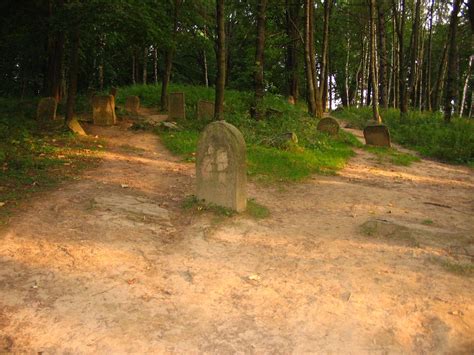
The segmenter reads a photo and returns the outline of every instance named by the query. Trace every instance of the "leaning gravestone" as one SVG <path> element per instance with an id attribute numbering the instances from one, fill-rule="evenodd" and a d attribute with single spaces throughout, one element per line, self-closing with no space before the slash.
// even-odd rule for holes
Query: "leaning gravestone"
<path id="1" fill-rule="evenodd" d="M 200 119 L 210 119 L 214 117 L 215 110 L 215 106 L 214 102 L 211 101 L 199 100 L 197 106 L 197 118 Z"/>
<path id="2" fill-rule="evenodd" d="M 377 146 L 382 147 L 391 147 L 391 143 L 389 130 L 386 126 L 381 124 L 375 125 L 369 125 L 363 130 L 365 140 L 367 145 Z"/>
<path id="3" fill-rule="evenodd" d="M 44 122 L 51 121 L 56 119 L 57 103 L 56 98 L 52 97 L 41 98 L 38 104 L 37 111 L 37 117 L 38 121 Z"/>
<path id="4" fill-rule="evenodd" d="M 125 105 L 126 111 L 132 114 L 137 115 L 140 107 L 140 100 L 138 96 L 130 96 L 128 97 L 127 97 Z"/>
<path id="5" fill-rule="evenodd" d="M 178 92 L 176 93 L 171 93 L 168 95 L 169 113 L 169 118 L 172 119 L 185 119 L 185 94 L 182 92 Z"/>
<path id="6" fill-rule="evenodd" d="M 340 127 L 339 124 L 334 118 L 330 117 L 325 117 L 318 122 L 317 129 L 318 131 L 327 133 L 333 136 L 337 135 L 339 131 Z"/>
<path id="7" fill-rule="evenodd" d="M 217 121 L 208 125 L 202 133 L 198 144 L 196 164 L 197 190 L 197 197 L 211 203 L 232 209 L 238 212 L 245 211 L 247 202 L 246 184 L 247 180 L 246 169 L 246 145 L 242 134 L 236 127 L 224 121 Z"/>
<path id="8" fill-rule="evenodd" d="M 96 125 L 100 125 L 105 126 L 114 125 L 116 122 L 115 105 L 115 101 L 114 96 L 110 95 L 105 95 L 99 96 L 97 95 L 92 98 L 93 123 Z"/>

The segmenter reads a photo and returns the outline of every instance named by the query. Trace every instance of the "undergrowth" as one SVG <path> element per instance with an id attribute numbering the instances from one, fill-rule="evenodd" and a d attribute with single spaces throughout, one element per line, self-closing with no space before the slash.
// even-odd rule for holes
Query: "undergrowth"
<path id="1" fill-rule="evenodd" d="M 78 172 L 94 163 L 98 157 L 95 151 L 100 150 L 102 146 L 97 139 L 77 137 L 66 129 L 61 121 L 39 126 L 35 119 L 36 100 L 21 101 L 13 99 L 0 99 L 0 224 L 5 223 L 6 218 L 16 207 L 20 201 L 39 191 L 43 191 L 55 186 L 60 182 L 66 179 L 73 178 Z"/>
<path id="2" fill-rule="evenodd" d="M 423 156 L 435 158 L 445 162 L 474 166 L 474 121 L 463 118 L 454 118 L 451 123 L 447 124 L 444 121 L 441 113 L 436 113 L 413 111 L 408 112 L 404 118 L 401 118 L 398 110 L 392 109 L 381 110 L 381 115 L 385 124 L 389 127 L 391 136 L 393 141 L 402 145 L 420 152 Z M 372 115 L 371 108 L 348 108 L 334 113 L 335 116 L 348 121 L 355 127 L 362 129 L 365 127 Z"/>
<path id="3" fill-rule="evenodd" d="M 282 96 L 267 94 L 263 105 L 267 113 L 265 119 L 257 121 L 250 116 L 249 110 L 253 97 L 253 93 L 226 90 L 224 113 L 225 120 L 234 125 L 243 133 L 247 146 L 248 174 L 258 180 L 270 182 L 281 181 L 299 181 L 315 173 L 326 174 L 333 174 L 344 166 L 349 158 L 354 155 L 352 148 L 360 145 L 359 141 L 352 135 L 343 131 L 338 136 L 333 138 L 316 130 L 317 120 L 308 116 L 303 107 L 290 105 Z M 170 92 L 184 92 L 186 103 L 186 119 L 177 121 L 180 131 L 171 131 L 159 128 L 154 131 L 160 135 L 166 147 L 173 153 L 181 156 L 187 161 L 194 161 L 199 134 L 210 121 L 198 120 L 196 116 L 196 108 L 198 100 L 214 100 L 214 89 L 202 87 L 176 84 L 170 86 Z M 119 89 L 117 103 L 124 102 L 128 95 L 140 96 L 143 106 L 158 107 L 161 87 L 152 85 L 138 85 Z M 298 144 L 289 143 L 285 136 L 292 132 L 297 135 Z"/>

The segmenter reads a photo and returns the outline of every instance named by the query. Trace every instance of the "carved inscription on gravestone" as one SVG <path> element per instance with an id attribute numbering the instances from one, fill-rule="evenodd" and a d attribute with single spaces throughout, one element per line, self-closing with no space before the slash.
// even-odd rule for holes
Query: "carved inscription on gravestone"
<path id="1" fill-rule="evenodd" d="M 239 130 L 234 126 L 224 121 L 218 121 L 210 124 L 205 128 L 201 135 L 198 146 L 196 165 L 197 191 L 197 197 L 206 201 L 220 206 L 227 207 L 240 212 L 246 210 L 247 198 L 247 193 L 246 184 L 247 180 L 246 167 L 246 148 L 243 136 Z"/>

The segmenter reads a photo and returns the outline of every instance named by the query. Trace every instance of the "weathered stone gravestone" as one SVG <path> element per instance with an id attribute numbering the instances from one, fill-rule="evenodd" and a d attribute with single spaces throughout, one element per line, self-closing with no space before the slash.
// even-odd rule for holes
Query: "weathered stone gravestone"
<path id="1" fill-rule="evenodd" d="M 245 211 L 247 202 L 247 193 L 246 184 L 247 180 L 246 167 L 246 145 L 242 134 L 236 127 L 224 121 L 218 121 L 210 124 L 205 128 L 201 135 L 198 145 L 196 164 L 197 190 L 197 197 L 211 203 L 232 209 L 238 212 Z"/>
<path id="2" fill-rule="evenodd" d="M 181 92 L 176 92 L 178 93 L 170 93 L 168 96 L 169 114 L 169 118 L 172 119 L 185 119 L 185 94 Z"/>
<path id="3" fill-rule="evenodd" d="M 56 119 L 57 103 L 56 98 L 52 97 L 41 98 L 38 104 L 37 111 L 37 117 L 38 121 L 47 122 L 47 121 L 51 121 Z"/>
<path id="4" fill-rule="evenodd" d="M 106 95 L 100 96 L 97 95 L 92 98 L 92 107 L 93 123 L 96 125 L 104 125 L 102 126 L 114 125 L 116 122 L 115 105 L 115 101 L 114 96 L 110 95 Z"/>
<path id="5" fill-rule="evenodd" d="M 391 143 L 389 130 L 386 126 L 381 124 L 375 125 L 370 125 L 365 128 L 363 132 L 366 143 L 368 145 L 383 147 L 391 147 Z"/>
<path id="6" fill-rule="evenodd" d="M 215 110 L 215 106 L 214 102 L 211 101 L 199 100 L 197 106 L 197 118 L 200 119 L 210 119 L 214 117 Z"/>
<path id="7" fill-rule="evenodd" d="M 125 107 L 126 111 L 132 114 L 137 115 L 140 107 L 140 100 L 138 96 L 128 96 L 126 100 Z"/>
<path id="8" fill-rule="evenodd" d="M 290 95 L 287 100 L 290 105 L 295 105 L 295 98 L 291 95 Z"/>
<path id="9" fill-rule="evenodd" d="M 339 131 L 340 127 L 339 124 L 334 118 L 330 117 L 325 117 L 318 122 L 317 129 L 318 131 L 327 133 L 333 136 L 337 135 Z"/>

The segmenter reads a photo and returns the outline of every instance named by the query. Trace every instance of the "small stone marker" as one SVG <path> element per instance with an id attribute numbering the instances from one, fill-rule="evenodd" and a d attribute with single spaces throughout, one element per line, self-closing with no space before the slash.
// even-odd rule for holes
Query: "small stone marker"
<path id="1" fill-rule="evenodd" d="M 75 133 L 81 136 L 85 136 L 87 135 L 83 128 L 80 124 L 76 118 L 75 118 L 68 122 L 68 127 Z"/>
<path id="2" fill-rule="evenodd" d="M 290 105 L 295 105 L 295 98 L 291 95 L 290 95 L 287 100 Z"/>
<path id="3" fill-rule="evenodd" d="M 241 132 L 234 126 L 224 121 L 217 121 L 208 125 L 202 133 L 198 144 L 196 164 L 197 192 L 197 197 L 211 203 L 232 209 L 238 212 L 242 212 L 246 209 L 247 199 L 247 193 L 246 184 L 247 180 L 246 167 L 246 147 L 244 138 Z"/>
<path id="4" fill-rule="evenodd" d="M 365 128 L 363 132 L 366 143 L 366 145 L 369 145 L 383 147 L 391 147 L 391 143 L 389 130 L 388 130 L 387 126 L 380 124 L 375 125 L 370 125 Z"/>
<path id="5" fill-rule="evenodd" d="M 197 118 L 200 119 L 212 119 L 214 116 L 215 110 L 215 106 L 214 102 L 210 101 L 203 100 L 199 100 L 197 106 Z"/>
<path id="6" fill-rule="evenodd" d="M 168 95 L 169 113 L 169 118 L 172 119 L 185 119 L 185 94 L 182 92 L 178 92 L 176 93 L 171 93 Z"/>
<path id="7" fill-rule="evenodd" d="M 132 114 L 137 115 L 140 107 L 140 100 L 138 96 L 128 96 L 126 100 L 125 107 L 126 111 Z"/>
<path id="8" fill-rule="evenodd" d="M 52 97 L 41 98 L 38 104 L 37 111 L 37 117 L 38 121 L 47 122 L 47 121 L 51 121 L 56 119 L 57 103 L 56 98 Z"/>
<path id="9" fill-rule="evenodd" d="M 92 98 L 93 123 L 96 125 L 100 125 L 107 126 L 116 124 L 115 105 L 115 101 L 114 96 L 110 95 L 106 95 L 100 96 L 97 95 Z"/>
<path id="10" fill-rule="evenodd" d="M 339 131 L 340 127 L 339 124 L 334 118 L 330 117 L 325 117 L 318 122 L 317 129 L 318 131 L 327 133 L 333 136 L 337 135 Z"/>

